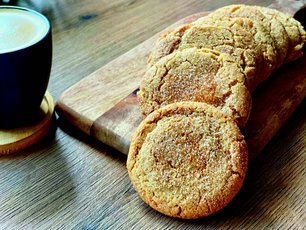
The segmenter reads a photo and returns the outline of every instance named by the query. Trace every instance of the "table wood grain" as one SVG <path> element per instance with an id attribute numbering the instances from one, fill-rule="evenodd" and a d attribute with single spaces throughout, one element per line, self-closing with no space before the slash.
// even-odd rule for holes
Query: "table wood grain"
<path id="1" fill-rule="evenodd" d="M 278 229 L 306 229 L 306 130 L 305 101 L 291 117 L 249 169 L 247 179 L 240 193 L 228 207 L 215 215 L 195 221 L 178 220 L 161 215 L 144 204 L 131 186 L 125 166 L 126 156 L 92 139 L 59 119 L 50 134 L 40 142 L 31 147 L 16 154 L 0 158 L 0 229 L 153 229 L 261 229 L 265 228 Z M 212 10 L 224 5 L 234 3 L 246 3 L 267 6 L 272 2 L 255 0 L 247 1 L 179 0 L 175 1 L 165 0 L 55 0 L 51 1 L 37 0 L 22 0 L 17 4 L 37 10 L 47 15 L 52 22 L 54 51 L 52 72 L 49 87 L 49 91 L 56 100 L 63 91 L 102 66 L 136 46 L 156 33 L 184 17 L 202 11 Z M 302 1 L 291 1 L 295 4 L 306 4 Z"/>

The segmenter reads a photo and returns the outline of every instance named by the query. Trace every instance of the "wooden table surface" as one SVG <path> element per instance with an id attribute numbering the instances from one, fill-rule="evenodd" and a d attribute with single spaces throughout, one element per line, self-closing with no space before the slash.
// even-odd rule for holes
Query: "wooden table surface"
<path id="1" fill-rule="evenodd" d="M 251 166 L 243 189 L 229 206 L 215 215 L 198 220 L 189 221 L 170 218 L 156 212 L 144 204 L 132 187 L 128 177 L 125 164 L 126 156 L 94 140 L 72 127 L 65 121 L 58 119 L 52 132 L 40 142 L 29 148 L 16 154 L 0 158 L 0 229 L 178 229 L 202 229 L 206 228 L 243 229 L 257 228 L 306 229 L 306 119 L 304 102 Z M 267 6 L 272 2 L 256 0 L 247 1 L 185 0 L 55 0 L 50 1 L 38 0 L 21 0 L 18 4 L 40 11 L 49 17 L 53 25 L 54 57 L 49 89 L 55 101 L 63 91 L 105 64 L 129 50 L 176 21 L 197 12 L 211 10 L 227 4 L 236 3 L 246 3 Z"/>

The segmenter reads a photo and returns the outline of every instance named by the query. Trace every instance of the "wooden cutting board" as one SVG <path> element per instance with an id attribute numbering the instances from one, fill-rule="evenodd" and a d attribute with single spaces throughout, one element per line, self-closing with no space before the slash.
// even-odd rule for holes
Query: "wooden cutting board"
<path id="1" fill-rule="evenodd" d="M 138 105 L 136 94 L 140 81 L 146 69 L 146 61 L 149 53 L 160 33 L 147 40 L 128 52 L 104 66 L 63 92 L 56 104 L 56 110 L 59 115 L 84 132 L 125 154 L 128 152 L 131 136 L 143 118 Z M 289 117 L 306 96 L 306 56 L 297 61 L 285 65 L 278 71 L 266 82 L 255 91 L 253 95 L 253 108 L 249 122 L 243 132 L 247 140 L 251 159 L 255 157 L 264 147 Z M 291 1 L 282 1 L 280 4 L 278 1 L 269 6 L 294 15 L 302 6 Z M 198 18 L 207 14 L 207 11 L 187 17 L 167 28 L 166 31 L 177 25 L 193 21 Z"/>

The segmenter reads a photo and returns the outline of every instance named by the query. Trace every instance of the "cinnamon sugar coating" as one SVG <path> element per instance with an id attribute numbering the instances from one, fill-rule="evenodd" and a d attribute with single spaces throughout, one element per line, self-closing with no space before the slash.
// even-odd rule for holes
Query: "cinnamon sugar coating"
<path id="1" fill-rule="evenodd" d="M 181 101 L 190 101 L 205 102 L 221 109 L 222 112 L 234 118 L 241 128 L 246 124 L 251 108 L 251 98 L 250 93 L 246 86 L 244 75 L 241 68 L 230 55 L 213 51 L 208 49 L 201 49 L 191 48 L 175 52 L 163 58 L 150 68 L 142 80 L 138 94 L 141 108 L 144 114 L 147 115 L 153 111 L 168 104 Z"/>
<path id="2" fill-rule="evenodd" d="M 128 173 L 133 184 L 142 199 L 153 208 L 160 212 L 170 216 L 188 219 L 194 219 L 213 214 L 227 205 L 237 193 L 241 187 L 246 174 L 247 166 L 247 147 L 238 127 L 232 119 L 226 116 L 214 107 L 204 103 L 188 102 L 181 102 L 169 105 L 153 112 L 141 123 L 134 135 L 128 156 L 127 163 Z"/>

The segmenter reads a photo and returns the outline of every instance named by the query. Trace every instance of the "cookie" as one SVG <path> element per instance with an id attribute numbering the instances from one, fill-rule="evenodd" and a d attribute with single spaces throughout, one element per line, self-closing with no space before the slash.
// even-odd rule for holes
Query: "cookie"
<path id="1" fill-rule="evenodd" d="M 141 82 L 138 96 L 143 114 L 147 115 L 153 111 L 168 104 L 181 101 L 190 101 L 205 102 L 219 108 L 227 115 L 233 117 L 240 127 L 243 127 L 247 122 L 251 109 L 251 96 L 249 91 L 246 86 L 245 77 L 241 68 L 230 55 L 213 51 L 208 49 L 201 49 L 191 48 L 175 52 L 162 58 L 154 65 L 148 69 Z"/>
<path id="2" fill-rule="evenodd" d="M 232 119 L 226 116 L 214 107 L 204 103 L 190 102 L 181 102 L 169 105 L 153 112 L 142 122 L 134 134 L 128 155 L 127 166 L 130 179 L 134 187 L 144 201 L 157 211 L 169 216 L 187 219 L 194 219 L 210 215 L 225 207 L 237 193 L 241 187 L 246 174 L 248 161 L 247 152 L 247 146 L 238 127 Z"/>
<path id="3" fill-rule="evenodd" d="M 287 54 L 284 63 L 288 62 L 293 61 L 297 59 L 303 55 L 303 49 L 305 45 L 306 39 L 306 33 L 303 27 L 300 22 L 296 20 L 291 16 L 282 12 L 273 9 L 262 7 L 256 7 L 270 20 L 278 20 L 283 26 L 286 32 L 289 39 L 288 49 L 288 53 Z"/>

